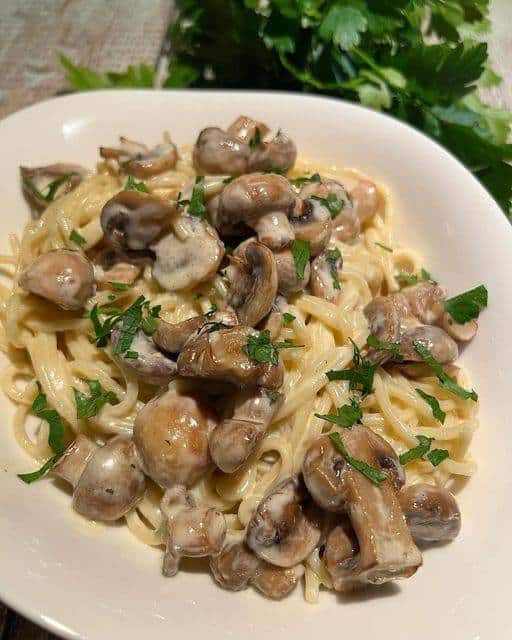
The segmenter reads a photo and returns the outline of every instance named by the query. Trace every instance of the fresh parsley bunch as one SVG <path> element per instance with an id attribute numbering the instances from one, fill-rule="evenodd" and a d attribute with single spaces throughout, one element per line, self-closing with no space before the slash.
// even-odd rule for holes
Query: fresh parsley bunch
<path id="1" fill-rule="evenodd" d="M 461 160 L 489 190 L 510 219 L 512 188 L 512 145 L 507 143 L 512 117 L 510 112 L 489 107 L 478 96 L 475 85 L 490 86 L 502 80 L 490 69 L 486 44 L 480 41 L 490 29 L 487 0 L 178 0 L 179 15 L 171 31 L 172 57 L 164 87 L 219 87 L 300 90 L 342 97 L 391 114 L 415 126 L 445 146 Z M 131 68 L 124 74 L 99 74 L 74 65 L 62 58 L 70 82 L 79 90 L 119 86 L 146 86 L 154 84 L 154 77 L 148 67 Z"/>

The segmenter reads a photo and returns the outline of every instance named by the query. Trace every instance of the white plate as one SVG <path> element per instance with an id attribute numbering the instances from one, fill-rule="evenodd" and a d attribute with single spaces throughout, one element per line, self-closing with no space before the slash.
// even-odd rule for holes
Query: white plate
<path id="1" fill-rule="evenodd" d="M 463 518 L 462 536 L 454 543 L 424 552 L 424 567 L 409 581 L 345 599 L 324 591 L 317 606 L 305 604 L 299 590 L 285 602 L 269 602 L 251 590 L 232 594 L 216 587 L 209 576 L 196 571 L 182 571 L 177 578 L 165 579 L 160 574 L 161 552 L 142 546 L 123 527 L 90 525 L 71 512 L 69 496 L 45 480 L 27 487 L 18 480 L 15 473 L 33 468 L 32 462 L 18 449 L 11 434 L 9 402 L 0 398 L 3 420 L 0 442 L 0 598 L 23 614 L 64 637 L 100 640 L 105 638 L 152 639 L 175 637 L 221 639 L 291 638 L 304 640 L 329 634 L 352 639 L 404 640 L 504 638 L 512 634 L 510 533 L 512 526 L 512 446 L 507 371 L 512 361 L 510 329 L 512 325 L 512 231 L 503 214 L 477 181 L 448 153 L 418 132 L 386 116 L 336 100 L 279 93 L 107 91 L 57 98 L 26 109 L 0 122 L 1 245 L 6 246 L 6 233 L 21 230 L 29 215 L 19 189 L 18 165 L 37 165 L 66 160 L 94 167 L 99 145 L 113 143 L 119 133 L 154 144 L 166 128 L 178 144 L 192 143 L 203 126 L 214 124 L 225 125 L 244 112 L 276 126 L 283 126 L 299 146 L 300 154 L 320 162 L 358 168 L 391 187 L 397 206 L 396 230 L 399 240 L 423 251 L 425 265 L 453 294 L 483 282 L 489 288 L 490 306 L 481 319 L 479 336 L 463 355 L 481 399 L 481 426 L 472 448 L 480 469 L 459 495 Z"/>

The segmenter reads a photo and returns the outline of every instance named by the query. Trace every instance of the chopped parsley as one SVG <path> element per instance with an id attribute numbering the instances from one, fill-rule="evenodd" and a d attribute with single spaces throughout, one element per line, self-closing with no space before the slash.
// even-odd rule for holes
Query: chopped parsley
<path id="1" fill-rule="evenodd" d="M 426 269 L 422 268 L 419 274 L 396 274 L 395 279 L 403 286 L 409 286 L 417 284 L 421 282 L 428 282 L 432 284 L 437 284 L 437 283 L 432 276 Z"/>
<path id="2" fill-rule="evenodd" d="M 328 436 L 347 462 L 354 468 L 362 474 L 375 485 L 379 485 L 388 478 L 388 474 L 383 470 L 376 468 L 361 460 L 352 457 L 348 452 L 339 434 L 337 433 L 332 433 Z"/>
<path id="3" fill-rule="evenodd" d="M 230 176 L 229 176 L 224 179 L 223 179 L 222 183 L 227 185 L 228 184 L 229 184 L 234 180 L 240 176 L 240 174 L 234 174 Z"/>
<path id="4" fill-rule="evenodd" d="M 75 388 L 73 388 L 77 410 L 77 419 L 86 419 L 97 415 L 103 406 L 108 403 L 112 404 L 118 400 L 117 396 L 111 391 L 105 391 L 98 380 L 85 379 L 84 381 L 90 389 L 91 395 L 88 396 Z"/>
<path id="5" fill-rule="evenodd" d="M 438 466 L 444 460 L 450 456 L 448 450 L 442 449 L 434 449 L 427 454 L 427 457 L 431 463 L 434 467 Z"/>
<path id="6" fill-rule="evenodd" d="M 443 369 L 440 363 L 435 359 L 427 348 L 419 341 L 414 341 L 413 344 L 414 349 L 437 377 L 440 383 L 440 386 L 446 389 L 455 395 L 464 399 L 470 399 L 476 402 L 478 398 L 477 394 L 474 390 L 468 391 L 457 384 L 455 380 L 448 375 Z"/>
<path id="7" fill-rule="evenodd" d="M 405 465 L 411 462 L 422 458 L 426 455 L 433 466 L 437 466 L 444 460 L 449 457 L 449 451 L 442 449 L 431 449 L 432 443 L 434 442 L 434 438 L 430 438 L 422 435 L 417 435 L 416 437 L 420 444 L 415 447 L 410 449 L 399 456 L 400 464 Z"/>
<path id="8" fill-rule="evenodd" d="M 86 240 L 78 231 L 74 230 L 72 230 L 69 236 L 69 240 L 82 247 L 82 246 L 86 244 Z"/>
<path id="9" fill-rule="evenodd" d="M 108 283 L 112 289 L 118 291 L 123 292 L 127 291 L 134 286 L 133 284 L 129 284 L 121 282 L 114 282 L 110 281 Z"/>
<path id="10" fill-rule="evenodd" d="M 53 202 L 57 191 L 59 187 L 69 179 L 74 173 L 69 173 L 59 177 L 54 180 L 48 184 L 46 188 L 48 189 L 46 195 L 39 191 L 33 182 L 29 177 L 25 177 L 23 181 L 26 187 L 38 198 L 42 200 L 47 203 Z"/>
<path id="11" fill-rule="evenodd" d="M 210 318 L 217 312 L 218 308 L 218 307 L 216 303 L 211 303 L 211 307 L 209 311 L 205 314 L 206 316 L 206 317 Z"/>
<path id="12" fill-rule="evenodd" d="M 133 350 L 129 350 L 125 352 L 124 357 L 126 359 L 130 359 L 137 360 L 139 357 L 139 353 Z"/>
<path id="13" fill-rule="evenodd" d="M 62 454 L 56 454 L 45 462 L 42 467 L 34 472 L 27 473 L 23 474 L 18 474 L 18 476 L 21 480 L 27 484 L 29 484 L 37 480 L 45 475 L 57 462 L 60 458 Z"/>
<path id="14" fill-rule="evenodd" d="M 272 173 L 275 174 L 283 175 L 287 172 L 282 168 L 273 166 L 262 170 L 262 173 L 268 174 Z"/>
<path id="15" fill-rule="evenodd" d="M 378 242 L 374 242 L 375 245 L 379 247 L 388 252 L 392 253 L 393 251 L 394 250 L 390 247 L 382 243 Z"/>
<path id="16" fill-rule="evenodd" d="M 211 321 L 213 322 L 208 322 L 203 325 L 199 328 L 198 333 L 211 333 L 223 329 L 227 329 L 232 328 L 231 326 L 222 322 L 215 322 Z"/>
<path id="17" fill-rule="evenodd" d="M 279 397 L 279 393 L 276 391 L 267 391 L 266 394 L 269 399 L 271 403 L 273 403 L 277 401 Z"/>
<path id="18" fill-rule="evenodd" d="M 340 284 L 339 280 L 338 269 L 336 263 L 341 257 L 341 253 L 337 247 L 336 249 L 327 251 L 326 259 L 328 263 L 333 286 L 334 290 L 340 290 Z"/>
<path id="19" fill-rule="evenodd" d="M 363 397 L 373 392 L 373 381 L 375 372 L 379 365 L 378 363 L 373 364 L 363 359 L 359 349 L 355 343 L 351 340 L 354 347 L 354 354 L 352 362 L 354 368 L 342 370 L 331 370 L 326 373 L 327 378 L 331 381 L 340 380 L 344 380 L 349 381 L 349 390 L 356 390 L 359 386 Z"/>
<path id="20" fill-rule="evenodd" d="M 294 315 L 287 312 L 283 313 L 283 322 L 286 324 L 290 324 L 297 318 Z"/>
<path id="21" fill-rule="evenodd" d="M 425 400 L 432 410 L 433 416 L 443 424 L 446 417 L 446 413 L 440 408 L 439 401 L 435 397 L 428 394 L 419 388 L 415 388 L 415 391 Z"/>
<path id="22" fill-rule="evenodd" d="M 243 352 L 252 360 L 259 363 L 271 363 L 278 366 L 279 360 L 279 349 L 296 348 L 300 345 L 295 345 L 290 339 L 283 342 L 275 343 L 272 342 L 269 330 L 262 330 L 256 335 L 249 335 L 247 343 L 243 348 Z"/>
<path id="23" fill-rule="evenodd" d="M 457 323 L 462 324 L 478 317 L 481 310 L 487 306 L 488 302 L 488 292 L 484 284 L 447 300 L 444 303 L 444 308 Z"/>
<path id="24" fill-rule="evenodd" d="M 292 241 L 291 250 L 295 264 L 296 272 L 297 276 L 301 279 L 303 279 L 306 265 L 308 263 L 310 256 L 310 242 L 298 239 Z"/>
<path id="25" fill-rule="evenodd" d="M 304 176 L 295 179 L 291 179 L 290 182 L 294 187 L 300 188 L 306 184 L 313 183 L 321 183 L 321 177 L 319 173 L 315 173 L 308 177 Z"/>
<path id="26" fill-rule="evenodd" d="M 256 127 L 255 130 L 253 137 L 249 140 L 249 148 L 252 150 L 256 149 L 261 143 L 261 133 L 259 127 Z"/>
<path id="27" fill-rule="evenodd" d="M 351 404 L 346 404 L 338 408 L 336 414 L 319 414 L 315 413 L 315 416 L 326 421 L 336 424 L 345 428 L 350 429 L 362 419 L 362 412 L 359 401 L 357 397 L 352 397 L 350 403 Z"/>
<path id="28" fill-rule="evenodd" d="M 142 192 L 147 193 L 148 191 L 146 184 L 142 181 L 138 182 L 131 176 L 128 176 L 127 182 L 126 183 L 124 187 L 124 190 L 136 190 Z"/>
<path id="29" fill-rule="evenodd" d="M 322 197 L 314 195 L 310 196 L 310 198 L 320 202 L 325 207 L 329 210 L 332 219 L 336 218 L 343 208 L 345 204 L 344 200 L 340 199 L 334 193 L 330 193 L 327 197 Z"/>
<path id="30" fill-rule="evenodd" d="M 376 338 L 372 335 L 369 335 L 367 338 L 366 344 L 371 347 L 378 350 L 384 350 L 392 352 L 397 354 L 400 350 L 400 343 L 396 342 L 391 342 L 381 341 Z"/>
<path id="31" fill-rule="evenodd" d="M 205 191 L 205 185 L 204 176 L 197 176 L 194 185 L 189 205 L 188 213 L 192 215 L 204 218 L 207 218 L 207 209 L 204 201 Z"/>

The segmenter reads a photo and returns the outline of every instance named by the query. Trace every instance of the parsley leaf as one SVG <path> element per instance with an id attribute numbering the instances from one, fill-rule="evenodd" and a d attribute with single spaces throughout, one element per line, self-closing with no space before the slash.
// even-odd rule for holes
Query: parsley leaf
<path id="1" fill-rule="evenodd" d="M 443 424 L 446 417 L 446 413 L 440 408 L 439 401 L 434 397 L 426 393 L 419 388 L 415 388 L 415 390 L 427 403 L 431 407 L 433 416 Z"/>
<path id="2" fill-rule="evenodd" d="M 207 211 L 206 206 L 204 202 L 204 197 L 205 187 L 204 176 L 197 176 L 195 182 L 193 189 L 188 211 L 189 214 L 200 217 L 205 218 L 207 217 Z"/>
<path id="3" fill-rule="evenodd" d="M 314 195 L 310 196 L 310 198 L 320 202 L 325 207 L 329 210 L 332 219 L 334 219 L 341 211 L 345 204 L 343 200 L 337 197 L 334 193 L 330 193 L 327 197 L 322 197 Z"/>
<path id="4" fill-rule="evenodd" d="M 133 340 L 142 320 L 142 305 L 144 301 L 144 296 L 140 295 L 136 300 L 122 315 L 122 324 L 119 337 L 115 349 L 115 355 L 121 355 L 130 349 Z"/>
<path id="5" fill-rule="evenodd" d="M 135 360 L 138 359 L 139 355 L 139 353 L 133 350 L 129 350 L 124 353 L 124 358 L 127 359 L 131 359 Z"/>
<path id="6" fill-rule="evenodd" d="M 267 168 L 262 170 L 262 173 L 270 174 L 271 173 L 282 175 L 283 175 L 287 172 L 282 168 L 278 167 L 269 167 Z"/>
<path id="7" fill-rule="evenodd" d="M 366 344 L 374 349 L 390 351 L 396 353 L 398 353 L 400 349 L 400 343 L 381 341 L 376 338 L 372 335 L 369 335 L 367 338 Z"/>
<path id="8" fill-rule="evenodd" d="M 123 188 L 125 190 L 138 190 L 138 191 L 147 193 L 148 191 L 147 187 L 145 183 L 141 181 L 137 182 L 132 176 L 128 176 L 127 182 Z"/>
<path id="9" fill-rule="evenodd" d="M 438 466 L 444 460 L 450 456 L 448 450 L 440 449 L 434 449 L 427 454 L 427 457 L 431 463 L 434 467 Z"/>
<path id="10" fill-rule="evenodd" d="M 401 286 L 408 286 L 417 284 L 421 282 L 428 282 L 432 284 L 437 284 L 437 283 L 426 269 L 422 268 L 419 274 L 407 274 L 401 273 L 396 275 L 395 278 Z"/>
<path id="11" fill-rule="evenodd" d="M 261 135 L 259 127 L 256 127 L 255 130 L 253 137 L 249 140 L 249 148 L 252 150 L 256 149 L 261 143 Z"/>
<path id="12" fill-rule="evenodd" d="M 283 313 L 283 322 L 286 324 L 291 324 L 296 318 L 295 316 L 287 312 Z"/>
<path id="13" fill-rule="evenodd" d="M 25 185 L 29 190 L 33 192 L 36 197 L 42 200 L 47 203 L 53 202 L 56 194 L 59 187 L 69 179 L 73 173 L 68 173 L 70 174 L 65 174 L 57 178 L 51 182 L 47 186 L 47 191 L 46 195 L 39 190 L 37 188 L 34 183 L 29 177 L 25 177 L 23 181 Z"/>
<path id="14" fill-rule="evenodd" d="M 429 451 L 434 438 L 431 438 L 420 435 L 417 435 L 416 437 L 420 444 L 415 447 L 410 449 L 399 456 L 400 464 L 405 465 L 415 460 L 420 459 Z"/>
<path id="15" fill-rule="evenodd" d="M 32 404 L 32 409 L 36 416 L 44 421 L 48 422 L 49 427 L 48 444 L 54 453 L 59 454 L 63 452 L 65 448 L 63 439 L 64 433 L 64 429 L 61 418 L 57 411 L 53 409 L 47 409 L 47 400 L 46 395 L 42 392 L 40 383 L 37 382 L 39 392 Z"/>
<path id="16" fill-rule="evenodd" d="M 209 311 L 205 314 L 206 316 L 206 317 L 210 318 L 217 312 L 218 308 L 218 307 L 216 303 L 211 303 L 211 307 Z"/>
<path id="17" fill-rule="evenodd" d="M 296 272 L 298 277 L 302 279 L 304 278 L 305 267 L 309 260 L 310 256 L 310 245 L 308 241 L 296 239 L 292 241 L 291 250 L 295 264 Z"/>
<path id="18" fill-rule="evenodd" d="M 279 393 L 276 391 L 267 391 L 266 394 L 269 399 L 271 402 L 272 403 L 276 402 L 279 396 Z"/>
<path id="19" fill-rule="evenodd" d="M 384 471 L 376 468 L 361 460 L 352 457 L 348 452 L 339 434 L 337 433 L 332 433 L 328 436 L 347 462 L 374 484 L 377 485 L 384 481 L 388 478 L 388 474 Z"/>
<path id="20" fill-rule="evenodd" d="M 56 454 L 56 455 L 47 460 L 42 466 L 41 468 L 34 472 L 27 473 L 23 474 L 18 474 L 18 476 L 21 480 L 27 484 L 30 484 L 35 481 L 44 476 L 56 463 L 60 458 L 62 454 Z"/>
<path id="21" fill-rule="evenodd" d="M 373 364 L 362 358 L 360 351 L 354 341 L 350 339 L 354 348 L 353 362 L 353 369 L 337 370 L 331 370 L 325 373 L 329 381 L 342 380 L 349 381 L 349 390 L 356 390 L 359 386 L 363 397 L 373 392 L 373 382 L 375 372 L 380 365 L 377 363 Z"/>
<path id="22" fill-rule="evenodd" d="M 87 242 L 85 238 L 79 233 L 75 230 L 72 230 L 69 236 L 69 240 L 80 246 L 83 246 Z"/>
<path id="23" fill-rule="evenodd" d="M 300 188 L 306 184 L 313 183 L 311 182 L 320 183 L 321 181 L 321 177 L 319 173 L 315 173 L 310 176 L 304 176 L 290 180 L 290 182 L 294 187 Z"/>
<path id="24" fill-rule="evenodd" d="M 327 251 L 326 259 L 329 265 L 329 269 L 332 281 L 333 287 L 336 290 L 340 290 L 340 286 L 338 270 L 336 263 L 341 257 L 341 253 L 337 247 L 336 249 Z"/>
<path id="25" fill-rule="evenodd" d="M 393 251 L 394 250 L 390 247 L 379 242 L 374 242 L 374 244 L 386 251 L 392 253 Z"/>
<path id="26" fill-rule="evenodd" d="M 362 412 L 359 401 L 356 397 L 352 397 L 350 403 L 351 404 L 346 404 L 338 408 L 336 414 L 319 414 L 315 413 L 315 416 L 319 418 L 346 428 L 350 429 L 358 422 L 362 419 Z"/>
<path id="27" fill-rule="evenodd" d="M 414 341 L 413 344 L 414 349 L 437 377 L 441 386 L 455 395 L 464 399 L 470 399 L 476 402 L 478 398 L 477 394 L 474 390 L 468 391 L 457 384 L 443 369 L 440 363 L 435 359 L 427 348 L 420 341 Z"/>
<path id="28" fill-rule="evenodd" d="M 270 330 L 262 330 L 256 335 L 249 335 L 247 343 L 243 348 L 243 352 L 250 358 L 255 361 L 261 363 L 271 363 L 278 366 L 279 360 L 279 350 L 287 348 L 296 348 L 300 345 L 295 345 L 291 340 L 287 340 L 277 343 L 271 342 Z"/>
<path id="29" fill-rule="evenodd" d="M 231 328 L 231 326 L 222 322 L 216 322 L 212 321 L 204 324 L 198 329 L 198 333 L 211 333 L 222 329 L 226 329 Z"/>
<path id="30" fill-rule="evenodd" d="M 77 419 L 86 419 L 97 415 L 103 406 L 107 403 L 112 404 L 118 400 L 117 396 L 111 391 L 105 391 L 98 380 L 85 379 L 86 384 L 88 385 L 91 392 L 90 397 L 75 388 L 73 388 L 77 410 Z"/>
<path id="31" fill-rule="evenodd" d="M 113 290 L 120 291 L 124 292 L 127 291 L 134 286 L 126 283 L 120 282 L 116 282 L 110 281 L 108 283 Z"/>
<path id="32" fill-rule="evenodd" d="M 444 308 L 456 322 L 462 324 L 478 317 L 481 310 L 487 306 L 488 300 L 488 293 L 484 284 L 449 299 L 444 302 Z"/>

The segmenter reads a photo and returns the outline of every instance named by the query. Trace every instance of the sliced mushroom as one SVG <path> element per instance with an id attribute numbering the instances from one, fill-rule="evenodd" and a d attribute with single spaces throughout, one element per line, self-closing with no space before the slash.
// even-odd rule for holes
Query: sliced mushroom
<path id="1" fill-rule="evenodd" d="M 110 288 L 110 283 L 119 283 L 128 285 L 132 285 L 136 281 L 140 274 L 141 270 L 140 266 L 125 262 L 118 262 L 109 269 L 105 271 L 99 266 L 95 265 L 95 278 L 100 288 Z"/>
<path id="2" fill-rule="evenodd" d="M 114 159 L 118 161 L 126 173 L 142 179 L 146 179 L 159 174 L 165 171 L 171 170 L 175 167 L 178 157 L 176 146 L 170 142 L 159 144 L 150 150 L 146 145 L 132 141 L 124 137 L 120 137 L 120 144 L 119 148 L 100 147 L 100 155 L 105 159 Z"/>
<path id="3" fill-rule="evenodd" d="M 247 116 L 241 115 L 228 127 L 227 132 L 230 136 L 233 136 L 244 142 L 248 142 L 254 137 L 257 128 L 259 130 L 259 134 L 262 139 L 270 132 L 268 126 L 261 122 L 253 120 L 253 119 Z"/>
<path id="4" fill-rule="evenodd" d="M 430 325 L 437 324 L 444 310 L 442 303 L 445 298 L 445 291 L 440 287 L 431 283 L 420 283 L 415 285 L 406 287 L 400 292 L 405 298 L 413 314 L 421 323 Z"/>
<path id="5" fill-rule="evenodd" d="M 413 542 L 398 500 L 395 483 L 389 477 L 377 486 L 347 462 L 343 456 L 336 460 L 335 451 L 326 451 L 323 456 L 309 457 L 309 464 L 305 464 L 305 480 L 314 500 L 346 511 L 357 538 L 360 550 L 353 577 L 364 583 L 379 584 L 397 578 L 410 577 L 422 563 L 421 554 Z M 380 441 L 372 431 L 358 423 L 349 430 L 345 429 L 338 434 L 351 457 L 377 468 L 383 468 Z M 325 437 L 320 439 L 324 450 L 335 445 Z M 322 458 L 328 461 L 327 474 L 321 468 Z M 321 452 L 318 441 L 311 445 Z"/>
<path id="6" fill-rule="evenodd" d="M 294 238 L 294 233 L 288 218 L 295 206 L 295 195 L 291 186 L 287 179 L 277 174 L 263 174 L 258 173 L 240 176 L 228 184 L 220 196 L 217 220 L 221 228 L 224 224 L 236 225 L 242 222 L 256 231 L 259 241 L 273 250 L 279 250 L 290 244 Z"/>
<path id="7" fill-rule="evenodd" d="M 357 539 L 348 519 L 343 519 L 340 524 L 333 528 L 328 535 L 326 542 L 323 559 L 326 568 L 332 580 L 334 589 L 337 591 L 346 593 L 356 590 L 365 586 L 363 582 L 358 578 L 357 573 L 359 558 L 359 545 Z"/>
<path id="8" fill-rule="evenodd" d="M 257 327 L 260 332 L 266 330 L 270 332 L 270 339 L 275 342 L 280 335 L 283 324 L 283 316 L 281 312 L 275 309 L 275 305 L 273 305 L 273 310 L 261 321 Z"/>
<path id="9" fill-rule="evenodd" d="M 262 171 L 266 169 L 275 168 L 279 169 L 285 172 L 293 168 L 296 160 L 297 152 L 296 144 L 282 131 L 278 131 L 275 137 L 269 142 L 261 142 L 250 150 L 250 154 L 248 160 L 248 172 Z"/>
<path id="10" fill-rule="evenodd" d="M 226 544 L 219 554 L 210 558 L 210 568 L 215 581 L 223 588 L 233 591 L 239 591 L 247 588 L 249 584 L 262 564 L 262 562 L 247 546 L 243 540 Z"/>
<path id="11" fill-rule="evenodd" d="M 340 294 L 339 272 L 342 268 L 343 260 L 339 250 L 332 250 L 326 249 L 314 259 L 311 265 L 311 273 L 310 284 L 312 295 L 323 298 L 335 304 L 338 302 Z"/>
<path id="12" fill-rule="evenodd" d="M 295 261 L 292 253 L 290 249 L 285 249 L 274 253 L 276 264 L 278 280 L 278 291 L 284 296 L 289 296 L 293 294 L 298 293 L 306 287 L 310 279 L 310 262 L 305 263 L 304 275 L 301 279 L 297 273 Z"/>
<path id="13" fill-rule="evenodd" d="M 331 512 L 343 512 L 346 507 L 346 502 L 343 471 L 347 464 L 345 459 L 327 436 L 323 436 L 314 441 L 307 451 L 302 468 L 304 481 L 314 501 L 322 508 Z M 405 484 L 405 473 L 397 455 L 393 448 L 382 437 L 368 429 L 367 437 L 372 447 L 372 452 L 380 467 L 389 472 L 391 482 L 397 492 Z"/>
<path id="14" fill-rule="evenodd" d="M 209 435 L 218 423 L 216 416 L 211 407 L 196 394 L 178 395 L 174 390 L 170 390 L 152 399 L 138 414 L 135 420 L 133 439 L 142 459 L 143 467 L 147 475 L 163 488 L 170 488 L 178 484 L 189 487 L 211 468 L 212 463 L 208 447 Z"/>
<path id="15" fill-rule="evenodd" d="M 257 389 L 239 391 L 236 395 L 234 401 L 234 411 L 232 417 L 224 420 L 215 428 L 211 435 L 209 445 L 212 458 L 215 464 L 225 473 L 233 473 L 246 461 L 265 433 L 273 418 L 282 404 L 283 399 L 282 395 L 276 392 L 272 393 L 262 387 Z"/>
<path id="16" fill-rule="evenodd" d="M 300 564 L 289 568 L 277 567 L 265 562 L 253 578 L 252 583 L 258 590 L 268 597 L 275 600 L 279 600 L 287 596 L 297 585 L 304 574 L 304 566 Z"/>
<path id="17" fill-rule="evenodd" d="M 39 255 L 19 276 L 19 284 L 22 288 L 51 302 L 63 309 L 75 311 L 81 309 L 94 292 L 94 272 L 93 267 L 89 260 L 79 252 L 62 249 Z"/>
<path id="18" fill-rule="evenodd" d="M 193 163 L 198 174 L 220 175 L 224 174 L 233 175 L 241 174 L 246 172 L 250 149 L 248 144 L 234 135 L 229 134 L 217 127 L 208 127 L 201 131 L 194 146 L 193 155 Z"/>
<path id="19" fill-rule="evenodd" d="M 169 227 L 172 216 L 176 214 L 174 203 L 170 203 L 156 196 L 135 190 L 123 190 L 117 194 L 104 205 L 101 215 L 101 225 L 107 242 L 115 249 L 121 252 L 147 250 L 151 244 Z"/>
<path id="20" fill-rule="evenodd" d="M 369 323 L 370 334 L 381 341 L 388 342 L 398 342 L 405 327 L 408 319 L 409 312 L 409 308 L 406 300 L 401 293 L 398 293 L 386 296 L 377 296 L 365 307 L 364 313 Z"/>
<path id="21" fill-rule="evenodd" d="M 114 357 L 121 367 L 132 371 L 147 384 L 158 386 L 168 383 L 177 373 L 177 366 L 176 361 L 159 351 L 150 337 L 146 336 L 142 330 L 138 330 L 135 334 L 129 349 L 125 354 L 116 354 L 116 349 L 122 332 L 118 323 L 113 329 L 111 335 L 111 340 L 114 350 Z"/>
<path id="22" fill-rule="evenodd" d="M 100 447 L 91 442 L 85 443 L 85 436 L 79 436 L 75 442 L 68 448 L 61 459 L 53 468 L 54 473 L 72 484 L 73 488 L 73 508 L 87 519 L 110 521 L 117 520 L 134 507 L 144 494 L 145 488 L 145 478 L 141 468 L 137 452 L 131 439 L 125 436 L 117 436 L 109 440 L 104 446 Z"/>
<path id="23" fill-rule="evenodd" d="M 296 239 L 309 242 L 310 248 L 311 256 L 315 256 L 321 253 L 325 248 L 330 239 L 332 230 L 332 221 L 330 212 L 326 205 L 320 200 L 313 198 L 302 200 L 298 199 L 293 215 L 289 219 L 293 229 Z"/>
<path id="24" fill-rule="evenodd" d="M 178 571 L 180 561 L 182 557 L 199 557 L 214 556 L 220 552 L 224 544 L 226 533 L 226 523 L 223 514 L 212 508 L 204 508 L 196 507 L 192 496 L 181 487 L 176 487 L 166 492 L 162 501 L 162 509 L 167 519 L 168 536 L 167 540 L 163 566 L 163 573 L 167 576 L 174 576 Z"/>
<path id="25" fill-rule="evenodd" d="M 463 324 L 455 322 L 448 312 L 444 311 L 440 317 L 438 322 L 442 329 L 452 338 L 460 342 L 467 342 L 473 339 L 477 332 L 478 328 L 478 323 L 476 319 L 473 319 Z"/>
<path id="26" fill-rule="evenodd" d="M 361 224 L 372 218 L 377 212 L 381 203 L 381 199 L 375 183 L 365 179 L 360 179 L 353 188 L 348 191 L 352 202 L 353 209 L 358 217 Z"/>
<path id="27" fill-rule="evenodd" d="M 313 550 L 317 545 L 321 536 L 321 523 L 316 512 L 304 504 L 304 495 L 300 488 L 296 479 L 289 479 L 283 481 L 262 499 L 248 525 L 246 536 L 246 542 L 257 556 L 275 566 L 289 568 L 301 563 Z"/>
<path id="28" fill-rule="evenodd" d="M 164 237 L 156 244 L 151 247 L 156 254 L 156 258 L 153 268 L 153 276 L 162 287 L 168 291 L 175 291 L 193 288 L 198 284 L 212 278 L 221 263 L 224 252 L 224 248 L 215 229 L 203 220 L 192 216 L 184 216 L 181 221 L 188 234 L 188 238 L 182 239 L 171 233 Z"/>
<path id="29" fill-rule="evenodd" d="M 416 484 L 403 488 L 399 495 L 400 502 L 413 538 L 418 543 L 450 541 L 456 538 L 460 531 L 461 525 L 461 514 L 454 496 L 446 489 L 426 484 Z"/>
<path id="30" fill-rule="evenodd" d="M 458 347 L 456 342 L 442 329 L 436 326 L 424 325 L 408 329 L 402 336 L 399 353 L 406 361 L 412 361 L 421 362 L 422 358 L 416 351 L 413 343 L 418 342 L 430 351 L 433 356 L 439 363 L 444 364 L 454 362 L 458 356 Z"/>
<path id="31" fill-rule="evenodd" d="M 152 336 L 155 343 L 163 352 L 174 354 L 178 354 L 182 349 L 189 338 L 200 331 L 206 325 L 214 325 L 218 323 L 228 326 L 235 326 L 239 323 L 235 311 L 229 308 L 228 309 L 210 314 L 200 316 L 196 316 L 178 323 L 172 324 L 161 319 L 157 319 L 157 330 Z"/>
<path id="32" fill-rule="evenodd" d="M 79 165 L 73 164 L 58 163 L 46 166 L 33 168 L 20 167 L 20 174 L 22 181 L 22 189 L 24 194 L 32 208 L 32 218 L 39 218 L 42 212 L 50 203 L 74 189 L 88 175 L 88 170 Z"/>
<path id="33" fill-rule="evenodd" d="M 226 269 L 226 276 L 230 283 L 230 303 L 236 311 L 240 323 L 249 326 L 254 326 L 259 322 L 270 312 L 277 293 L 278 280 L 277 275 L 276 261 L 270 249 L 258 242 L 250 242 L 244 248 L 231 258 L 230 264 Z"/>
<path id="34" fill-rule="evenodd" d="M 241 326 L 213 331 L 207 331 L 187 341 L 178 358 L 178 374 L 185 377 L 206 378 L 223 382 L 228 382 L 238 386 L 259 386 L 277 390 L 281 385 L 283 380 L 283 368 L 281 363 L 275 365 L 270 362 L 260 363 L 253 360 L 245 353 L 244 348 L 247 344 L 249 336 L 258 334 L 249 327 Z"/>

